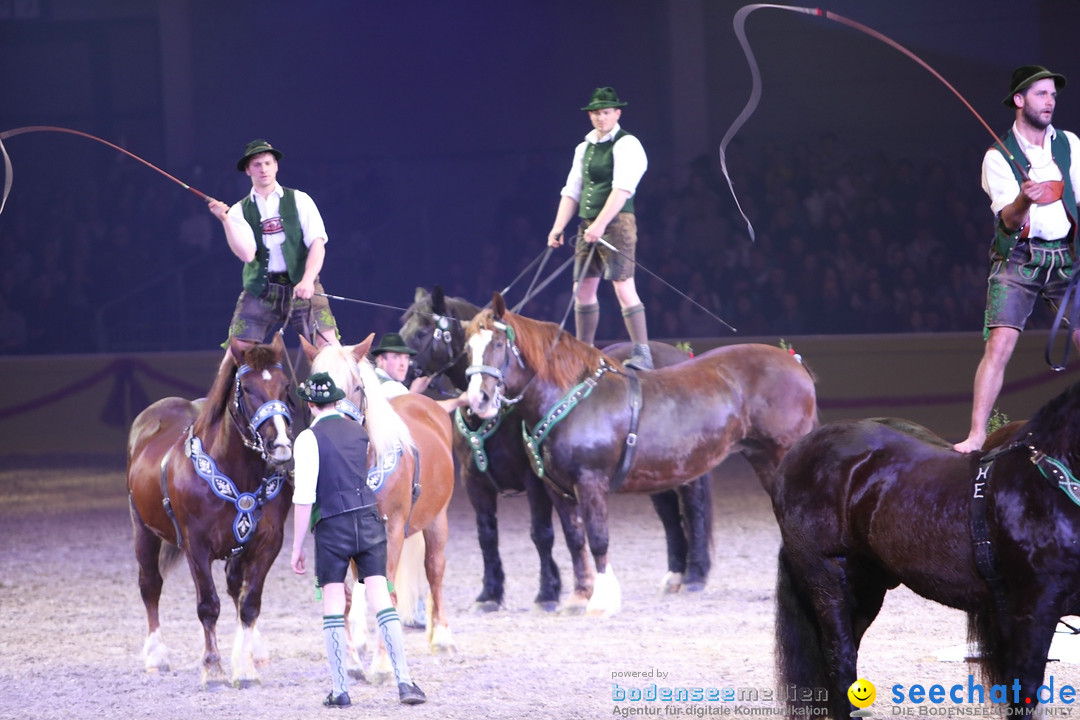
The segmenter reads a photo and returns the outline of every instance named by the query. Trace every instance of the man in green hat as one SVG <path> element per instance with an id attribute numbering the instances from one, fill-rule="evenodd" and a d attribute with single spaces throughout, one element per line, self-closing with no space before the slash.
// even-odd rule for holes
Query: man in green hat
<path id="1" fill-rule="evenodd" d="M 385 397 L 390 398 L 411 392 L 424 394 L 432 379 L 428 376 L 417 376 L 407 388 L 404 383 L 407 376 L 411 359 L 418 352 L 407 345 L 399 333 L 389 332 L 382 336 L 377 346 L 371 349 L 370 353 L 375 359 L 375 372 L 381 383 L 381 389 Z M 463 392 L 457 397 L 437 400 L 439 405 L 449 412 L 467 405 L 467 394 Z"/>
<path id="2" fill-rule="evenodd" d="M 264 139 L 249 141 L 236 167 L 251 178 L 252 188 L 246 197 L 231 207 L 215 199 L 208 199 L 209 210 L 222 222 L 230 250 L 244 262 L 243 287 L 229 328 L 229 338 L 242 346 L 262 342 L 278 325 L 288 321 L 299 333 L 319 347 L 328 344 L 338 344 L 337 327 L 318 277 L 324 262 L 327 235 L 320 212 L 311 197 L 304 192 L 279 185 L 276 178 L 282 153 Z"/>
<path id="3" fill-rule="evenodd" d="M 308 404 L 313 420 L 297 437 L 294 447 L 294 534 L 290 565 L 296 574 L 306 574 L 307 560 L 304 545 L 316 504 L 318 508 L 314 525 L 316 578 L 323 595 L 323 631 L 333 685 L 323 704 L 333 708 L 351 705 L 344 657 L 345 639 L 345 580 L 350 562 L 355 563 L 357 576 L 363 579 L 368 606 L 375 608 L 381 637 L 385 641 L 398 685 L 399 700 L 406 705 L 426 702 L 425 693 L 412 681 L 405 657 L 402 626 L 389 594 L 386 575 L 386 534 L 374 491 L 367 486 L 368 456 L 368 437 L 364 426 L 341 414 L 335 404 L 346 395 L 330 374 L 323 372 L 314 374 L 297 388 L 297 395 Z"/>
<path id="4" fill-rule="evenodd" d="M 589 104 L 581 109 L 588 113 L 594 129 L 577 145 L 548 241 L 550 247 L 560 247 L 563 243 L 564 230 L 576 213 L 580 217 L 575 252 L 575 317 L 577 338 L 593 345 L 599 320 L 598 289 L 601 275 L 612 282 L 633 346 L 633 354 L 623 365 L 637 369 L 652 369 L 644 307 L 636 291 L 634 276 L 637 233 L 633 202 L 637 186 L 647 167 L 647 158 L 640 141 L 620 128 L 621 107 L 625 106 L 612 87 L 600 87 L 593 92 Z M 602 239 L 615 249 L 598 242 Z"/>
<path id="5" fill-rule="evenodd" d="M 987 435 L 987 423 L 1002 385 L 1005 369 L 1037 298 L 1042 297 L 1054 310 L 1061 302 L 1074 270 L 1077 247 L 1078 208 L 1076 191 L 1080 186 L 1080 141 L 1074 133 L 1053 128 L 1051 122 L 1059 90 L 1065 86 L 1067 78 L 1036 65 L 1026 65 L 1014 70 L 1004 105 L 1014 111 L 1015 120 L 1009 132 L 985 153 L 982 169 L 982 184 L 995 217 L 995 233 L 990 252 L 991 265 L 984 326 L 987 343 L 975 376 L 973 409 L 968 437 L 953 446 L 959 452 L 980 451 Z M 1072 328 L 1072 339 L 1080 348 L 1080 335 Z"/>

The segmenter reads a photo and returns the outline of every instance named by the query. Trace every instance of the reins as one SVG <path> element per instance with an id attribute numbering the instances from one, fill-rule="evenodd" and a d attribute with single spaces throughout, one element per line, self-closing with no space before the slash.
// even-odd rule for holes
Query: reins
<path id="1" fill-rule="evenodd" d="M 1072 335 L 1077 332 L 1080 321 L 1080 295 L 1077 291 L 1077 287 L 1080 282 L 1080 268 L 1075 268 L 1056 313 L 1049 334 L 1045 354 L 1045 360 L 1052 369 L 1059 372 L 1064 370 L 1069 360 Z M 1064 321 L 1068 331 L 1060 364 L 1055 363 L 1051 357 L 1054 344 L 1058 333 Z"/>

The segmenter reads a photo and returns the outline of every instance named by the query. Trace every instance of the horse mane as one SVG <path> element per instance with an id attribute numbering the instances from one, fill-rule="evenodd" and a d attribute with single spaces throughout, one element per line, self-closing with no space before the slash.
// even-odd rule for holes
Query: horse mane
<path id="1" fill-rule="evenodd" d="M 1026 424 L 1016 434 L 1017 439 L 1030 436 L 1032 444 L 1045 453 L 1062 460 L 1075 456 L 1074 443 L 1080 428 L 1080 382 L 1073 385 L 1038 409 Z"/>
<path id="2" fill-rule="evenodd" d="M 351 346 L 327 345 L 319 351 L 312 364 L 312 373 L 328 372 L 339 387 L 346 390 L 347 397 L 360 408 L 361 401 L 366 401 L 364 407 L 364 425 L 368 432 L 370 442 L 379 457 L 395 451 L 398 446 L 404 449 L 415 446 L 406 424 L 390 404 L 379 387 L 380 382 L 370 361 L 365 357 L 358 361 L 353 356 Z"/>
<path id="3" fill-rule="evenodd" d="M 207 394 L 199 416 L 196 421 L 195 434 L 201 436 L 207 429 L 221 422 L 232 400 L 236 377 L 239 367 L 231 350 L 226 350 L 213 383 Z M 243 362 L 253 370 L 260 372 L 279 362 L 279 355 L 271 345 L 263 344 L 256 344 L 247 349 L 243 356 Z"/>
<path id="4" fill-rule="evenodd" d="M 596 372 L 603 358 L 613 365 L 619 365 L 616 361 L 604 355 L 600 350 L 577 339 L 554 323 L 532 319 L 507 311 L 501 320 L 514 330 L 516 343 L 527 366 L 534 370 L 538 379 L 566 389 L 580 382 L 585 375 Z M 493 310 L 484 310 L 475 317 L 473 321 L 477 328 L 492 329 L 495 319 Z"/>

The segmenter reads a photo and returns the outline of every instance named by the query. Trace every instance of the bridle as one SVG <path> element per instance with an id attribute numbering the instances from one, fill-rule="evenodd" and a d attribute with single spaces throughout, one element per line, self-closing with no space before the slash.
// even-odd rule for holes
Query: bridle
<path id="1" fill-rule="evenodd" d="M 287 425 L 291 428 L 291 414 L 287 404 L 281 400 L 275 399 L 265 402 L 252 413 L 248 413 L 242 381 L 242 377 L 254 369 L 245 363 L 237 369 L 233 399 L 230 415 L 246 448 L 256 451 L 264 461 L 270 462 L 263 438 L 259 430 L 264 423 L 275 416 L 283 417 Z M 282 369 L 281 363 L 274 363 L 270 368 Z"/>
<path id="2" fill-rule="evenodd" d="M 413 366 L 418 375 L 427 375 L 433 379 L 445 374 L 456 365 L 465 354 L 464 334 L 460 333 L 460 349 L 455 349 L 456 340 L 452 325 L 456 324 L 460 330 L 461 323 L 459 319 L 445 315 L 433 314 L 434 327 L 430 335 L 431 341 L 426 351 L 430 359 L 434 359 L 438 351 L 445 349 L 447 361 L 435 370 L 430 372 L 424 367 Z"/>
<path id="3" fill-rule="evenodd" d="M 483 364 L 477 365 L 470 365 L 466 370 L 466 377 L 470 379 L 473 375 L 480 374 L 492 377 L 496 382 L 492 402 L 497 412 L 504 404 L 512 406 L 520 402 L 528 387 L 535 378 L 535 372 L 515 398 L 507 398 L 504 393 L 506 382 L 506 375 L 510 369 L 511 357 L 515 359 L 520 369 L 526 369 L 520 350 L 516 344 L 516 335 L 513 327 L 503 322 L 497 320 L 492 322 L 493 329 L 502 332 L 506 338 L 506 346 L 501 367 Z"/>

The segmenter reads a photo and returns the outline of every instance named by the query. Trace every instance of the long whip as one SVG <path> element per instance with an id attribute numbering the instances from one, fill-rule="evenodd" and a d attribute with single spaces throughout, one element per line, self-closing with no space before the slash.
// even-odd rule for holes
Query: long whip
<path id="1" fill-rule="evenodd" d="M 13 169 L 11 161 L 3 141 L 8 138 L 23 134 L 35 132 L 55 132 L 76 135 L 101 143 L 130 157 L 164 176 L 204 200 L 212 200 L 209 196 L 183 182 L 174 176 L 135 154 L 115 144 L 93 135 L 82 131 L 56 126 L 27 126 L 0 132 L 0 152 L 3 156 L 5 171 L 5 180 L 3 193 L 0 199 L 0 214 L 2 214 L 13 183 Z"/>

